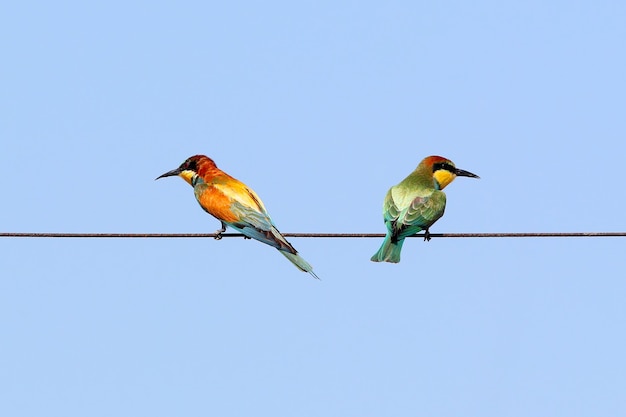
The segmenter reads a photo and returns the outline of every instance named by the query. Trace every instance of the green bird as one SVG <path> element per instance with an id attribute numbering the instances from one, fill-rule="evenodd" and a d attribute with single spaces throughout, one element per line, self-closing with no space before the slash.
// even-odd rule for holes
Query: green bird
<path id="1" fill-rule="evenodd" d="M 444 214 L 446 203 L 446 195 L 442 190 L 458 176 L 480 178 L 479 176 L 467 171 L 456 168 L 453 162 L 440 156 L 429 156 L 422 160 L 415 170 L 398 184 L 390 188 L 386 195 L 383 205 L 383 216 L 387 231 L 383 242 L 379 250 L 370 259 L 375 262 L 384 262 L 398 263 L 405 238 L 425 229 L 425 240 L 430 240 L 429 228 Z"/>

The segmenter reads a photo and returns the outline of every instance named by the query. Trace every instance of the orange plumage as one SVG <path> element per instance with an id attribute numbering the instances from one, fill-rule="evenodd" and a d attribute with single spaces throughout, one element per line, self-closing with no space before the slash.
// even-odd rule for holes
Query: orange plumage
<path id="1" fill-rule="evenodd" d="M 301 270 L 309 273 L 317 278 L 310 264 L 300 257 L 295 249 L 275 227 L 263 203 L 257 194 L 243 183 L 219 169 L 213 160 L 203 155 L 196 155 L 189 158 L 178 168 L 164 174 L 157 178 L 178 175 L 193 187 L 196 198 L 202 208 L 221 222 L 222 227 L 218 232 L 218 236 L 228 226 L 240 232 L 246 236 L 260 241 L 276 248 Z"/>

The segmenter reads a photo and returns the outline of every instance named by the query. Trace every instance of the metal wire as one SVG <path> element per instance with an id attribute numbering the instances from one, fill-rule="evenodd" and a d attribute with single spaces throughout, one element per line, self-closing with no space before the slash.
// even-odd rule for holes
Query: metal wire
<path id="1" fill-rule="evenodd" d="M 219 235 L 215 233 L 28 233 L 0 232 L 0 237 L 13 238 L 124 238 L 210 238 L 245 237 L 238 233 L 223 233 Z M 523 238 L 576 237 L 626 237 L 626 232 L 532 232 L 510 233 L 431 233 L 429 237 L 436 238 Z M 284 237 L 305 238 L 383 238 L 386 234 L 378 233 L 283 233 Z M 424 234 L 417 234 L 408 237 L 425 238 Z"/>

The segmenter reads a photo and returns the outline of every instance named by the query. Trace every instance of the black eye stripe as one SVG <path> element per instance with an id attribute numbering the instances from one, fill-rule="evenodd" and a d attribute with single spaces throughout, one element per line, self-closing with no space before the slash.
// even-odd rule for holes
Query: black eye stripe
<path id="1" fill-rule="evenodd" d="M 185 164 L 186 165 L 185 169 L 188 170 L 196 171 L 197 167 L 196 161 L 191 160 L 187 160 Z"/>
<path id="2" fill-rule="evenodd" d="M 446 170 L 454 174 L 456 173 L 456 168 L 452 165 L 450 163 L 444 162 L 441 162 L 433 164 L 433 172 L 435 172 L 439 170 Z"/>

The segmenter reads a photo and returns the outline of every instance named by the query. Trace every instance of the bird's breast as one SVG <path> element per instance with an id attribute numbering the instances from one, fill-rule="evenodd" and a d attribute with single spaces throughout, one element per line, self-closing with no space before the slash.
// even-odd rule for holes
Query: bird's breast
<path id="1" fill-rule="evenodd" d="M 240 220 L 238 216 L 231 210 L 232 199 L 219 190 L 214 187 L 206 187 L 203 191 L 197 194 L 198 201 L 204 210 L 218 219 L 225 222 L 236 222 Z"/>

